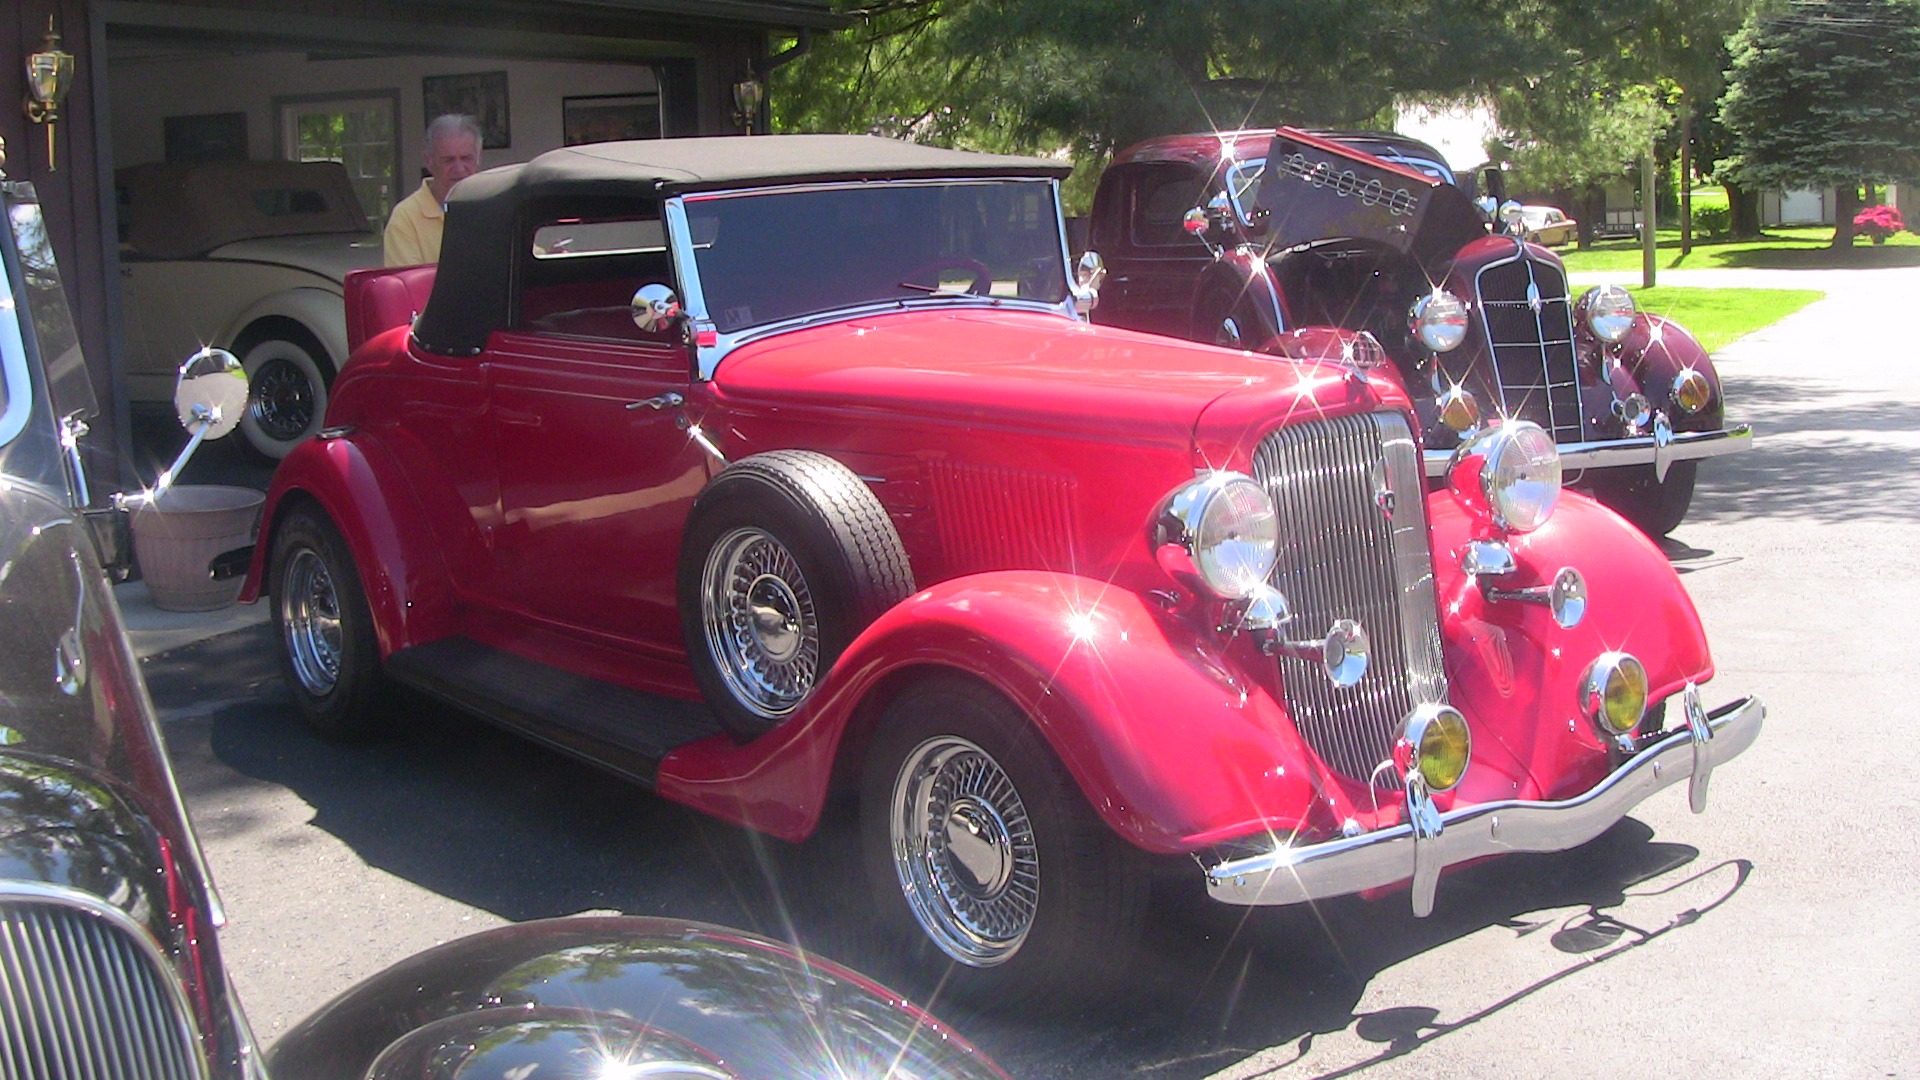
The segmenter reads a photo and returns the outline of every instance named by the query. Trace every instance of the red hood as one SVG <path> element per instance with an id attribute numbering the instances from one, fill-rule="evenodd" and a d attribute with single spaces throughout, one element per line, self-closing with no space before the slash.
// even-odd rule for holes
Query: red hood
<path id="1" fill-rule="evenodd" d="M 1158 336 L 1084 324 L 1047 314 L 969 309 L 952 311 L 891 313 L 790 333 L 741 348 L 722 361 L 715 375 L 715 389 L 735 407 L 778 406 L 868 407 L 879 416 L 976 419 L 1001 429 L 1025 427 L 1098 438 L 1192 446 L 1197 422 L 1212 403 L 1230 397 L 1234 414 L 1257 413 L 1269 417 L 1351 410 L 1349 392 L 1333 367 L 1299 364 Z"/>

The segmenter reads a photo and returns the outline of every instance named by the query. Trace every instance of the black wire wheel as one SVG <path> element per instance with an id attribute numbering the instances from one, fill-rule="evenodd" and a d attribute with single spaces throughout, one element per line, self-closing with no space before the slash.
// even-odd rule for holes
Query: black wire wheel
<path id="1" fill-rule="evenodd" d="M 1670 463 L 1664 480 L 1657 479 L 1652 465 L 1628 466 L 1589 472 L 1592 492 L 1596 498 L 1629 520 L 1649 536 L 1657 540 L 1679 526 L 1689 509 L 1695 488 L 1699 461 L 1688 460 Z"/>
<path id="2" fill-rule="evenodd" d="M 883 931 L 905 949 L 907 978 L 921 979 L 982 1007 L 1055 1009 L 1117 990 L 1143 929 L 1152 872 L 1150 860 L 1100 820 L 1047 742 L 1013 703 L 981 682 L 958 676 L 935 676 L 904 690 L 880 715 L 863 761 L 859 804 L 862 855 Z"/>
<path id="3" fill-rule="evenodd" d="M 283 677 L 307 725 L 326 737 L 345 740 L 367 736 L 382 726 L 393 692 L 381 667 L 371 613 L 350 550 L 332 522 L 315 506 L 292 509 L 275 530 L 269 566 L 268 588 Z"/>
<path id="4" fill-rule="evenodd" d="M 240 425 L 247 446 L 260 457 L 277 461 L 323 426 L 332 370 L 325 351 L 311 335 L 295 324 L 256 331 L 235 348 L 249 381 L 249 397 Z"/>
<path id="5" fill-rule="evenodd" d="M 682 626 L 694 674 L 722 726 L 740 739 L 764 733 L 800 709 L 849 642 L 876 617 L 915 591 L 908 557 L 883 506 L 864 481 L 834 459 L 811 451 L 785 450 L 747 457 L 721 471 L 696 500 L 683 536 L 679 586 Z"/>

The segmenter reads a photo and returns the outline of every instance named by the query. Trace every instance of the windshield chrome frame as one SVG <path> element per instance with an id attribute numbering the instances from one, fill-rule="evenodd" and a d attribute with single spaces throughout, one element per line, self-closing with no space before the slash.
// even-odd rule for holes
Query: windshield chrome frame
<path id="1" fill-rule="evenodd" d="M 1054 313 L 1079 322 L 1073 299 L 1071 266 L 1058 180 L 1051 177 L 939 177 L 827 183 L 802 183 L 730 189 L 671 197 L 664 202 L 663 216 L 695 354 L 697 381 L 711 381 L 720 362 L 732 351 L 750 342 L 802 328 L 892 312 L 951 307 L 1005 308 Z M 878 185 L 943 186 L 1002 184 L 1006 183 L 1045 183 L 1051 186 L 1060 253 L 1064 299 L 1056 303 L 1012 297 L 979 296 L 971 294 L 933 295 L 876 300 L 788 318 L 725 333 L 717 331 L 700 276 L 686 208 L 686 202 L 828 190 L 860 189 Z"/>
<path id="2" fill-rule="evenodd" d="M 11 273 L 13 243 L 10 231 L 5 240 L 7 257 L 0 259 L 0 377 L 4 382 L 7 397 L 4 410 L 0 415 L 0 446 L 11 444 L 27 426 L 34 404 L 34 392 L 28 364 L 25 338 L 22 330 L 19 294 L 14 288 Z"/>

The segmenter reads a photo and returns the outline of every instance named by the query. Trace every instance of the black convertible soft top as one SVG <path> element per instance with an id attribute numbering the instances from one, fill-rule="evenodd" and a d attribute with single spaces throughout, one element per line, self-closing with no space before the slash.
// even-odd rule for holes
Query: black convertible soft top
<path id="1" fill-rule="evenodd" d="M 810 133 L 806 135 L 700 137 L 586 144 L 546 152 L 525 163 L 489 169 L 459 183 L 449 199 L 439 267 L 428 304 L 415 324 L 415 338 L 424 349 L 447 355 L 477 354 L 493 330 L 511 325 L 509 280 L 518 259 L 523 210 L 534 202 L 585 215 L 596 200 L 669 196 L 694 192 L 780 184 L 930 178 L 1063 178 L 1072 170 L 1069 162 L 955 150 L 872 136 Z"/>

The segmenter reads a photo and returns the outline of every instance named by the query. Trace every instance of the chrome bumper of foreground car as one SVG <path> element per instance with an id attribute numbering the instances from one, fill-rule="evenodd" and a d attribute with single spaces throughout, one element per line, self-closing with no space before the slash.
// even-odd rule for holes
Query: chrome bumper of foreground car
<path id="1" fill-rule="evenodd" d="M 1742 424 L 1726 429 L 1702 432 L 1676 432 L 1660 427 L 1651 435 L 1594 442 L 1560 444 L 1558 448 L 1562 469 L 1567 472 L 1653 463 L 1658 477 L 1663 480 L 1668 466 L 1675 461 L 1712 457 L 1744 451 L 1751 447 L 1753 434 L 1750 425 Z M 1423 452 L 1425 472 L 1430 477 L 1444 476 L 1453 457 L 1453 451 L 1428 449 Z"/>
<path id="2" fill-rule="evenodd" d="M 1407 822 L 1370 833 L 1298 847 L 1284 847 L 1222 862 L 1206 870 L 1208 894 L 1221 902 L 1246 905 L 1285 905 L 1344 895 L 1412 880 L 1413 914 L 1423 917 L 1431 912 L 1440 871 L 1447 866 L 1510 852 L 1553 852 L 1574 847 L 1597 837 L 1652 793 L 1688 777 L 1692 810 L 1703 813 L 1711 769 L 1743 752 L 1757 737 L 1767 710 L 1757 698 L 1743 698 L 1707 714 L 1700 704 L 1697 688 L 1689 684 L 1681 697 L 1688 725 L 1643 749 L 1588 792 L 1556 803 L 1512 800 L 1466 806 L 1441 814 L 1423 794 L 1412 795 Z"/>

